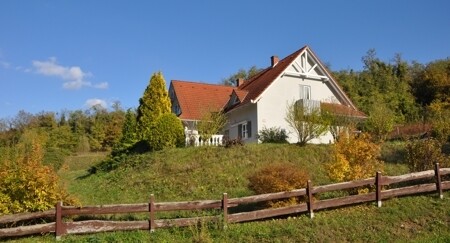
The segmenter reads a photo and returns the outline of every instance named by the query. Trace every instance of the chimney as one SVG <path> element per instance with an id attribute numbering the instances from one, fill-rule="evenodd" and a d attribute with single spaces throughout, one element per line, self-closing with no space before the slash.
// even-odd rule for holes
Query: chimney
<path id="1" fill-rule="evenodd" d="M 241 86 L 244 82 L 244 79 L 242 78 L 238 78 L 236 81 L 236 87 L 237 87 Z"/>
<path id="2" fill-rule="evenodd" d="M 272 56 L 271 59 L 271 67 L 274 67 L 279 61 L 279 60 L 278 56 Z"/>

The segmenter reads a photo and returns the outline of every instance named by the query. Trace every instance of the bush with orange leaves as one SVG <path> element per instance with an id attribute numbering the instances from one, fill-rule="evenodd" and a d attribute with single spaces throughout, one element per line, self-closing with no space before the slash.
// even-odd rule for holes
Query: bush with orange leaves
<path id="1" fill-rule="evenodd" d="M 63 201 L 66 203 L 75 203 L 74 199 L 69 197 L 66 191 L 60 185 L 57 174 L 51 167 L 42 165 L 43 154 L 41 146 L 38 143 L 34 142 L 27 145 L 21 144 L 16 147 L 9 150 L 8 156 L 3 157 L 3 161 L 0 161 L 0 215 L 5 214 L 10 214 L 24 212 L 42 211 L 54 207 L 57 201 Z"/>
<path id="2" fill-rule="evenodd" d="M 342 136 L 334 145 L 332 160 L 327 167 L 327 171 L 330 178 L 331 179 L 338 182 L 349 181 L 373 177 L 377 171 L 383 171 L 384 162 L 378 159 L 380 152 L 380 146 L 372 142 L 370 135 L 365 133 L 360 134 L 354 134 L 347 136 Z"/>
<path id="3" fill-rule="evenodd" d="M 257 194 L 273 193 L 276 192 L 288 191 L 296 189 L 304 188 L 306 187 L 309 176 L 305 171 L 301 170 L 293 164 L 289 163 L 273 163 L 275 164 L 270 164 L 263 167 L 248 177 L 249 181 L 249 188 Z M 277 207 L 284 206 L 297 203 L 302 200 L 300 198 L 289 198 L 291 199 L 271 201 L 267 204 L 272 207 Z"/>

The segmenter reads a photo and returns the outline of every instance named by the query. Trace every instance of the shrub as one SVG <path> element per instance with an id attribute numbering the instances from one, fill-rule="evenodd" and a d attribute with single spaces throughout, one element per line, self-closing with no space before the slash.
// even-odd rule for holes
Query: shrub
<path id="1" fill-rule="evenodd" d="M 306 187 L 309 176 L 305 171 L 301 170 L 296 166 L 292 164 L 288 163 L 276 163 L 274 164 L 270 164 L 265 166 L 248 177 L 249 181 L 249 188 L 257 194 L 261 194 L 279 192 L 292 190 Z M 275 207 L 293 204 L 300 202 L 299 198 L 289 198 L 291 199 L 273 201 L 269 202 L 269 206 Z"/>
<path id="2" fill-rule="evenodd" d="M 228 148 L 238 146 L 243 146 L 244 144 L 244 143 L 240 137 L 239 137 L 235 139 L 224 139 L 223 141 L 225 148 Z"/>
<path id="3" fill-rule="evenodd" d="M 258 139 L 263 143 L 287 143 L 287 139 L 288 137 L 285 130 L 280 128 L 281 127 L 273 127 L 269 128 L 263 128 L 260 132 L 259 130 Z"/>
<path id="4" fill-rule="evenodd" d="M 445 102 L 433 101 L 427 108 L 431 116 L 432 132 L 433 136 L 443 143 L 450 141 L 450 102 Z"/>
<path id="5" fill-rule="evenodd" d="M 369 132 L 374 135 L 375 139 L 379 142 L 386 140 L 388 135 L 394 128 L 395 118 L 395 114 L 389 108 L 382 104 L 378 104 L 371 109 L 370 115 L 366 122 L 366 126 Z"/>
<path id="6" fill-rule="evenodd" d="M 327 169 L 330 179 L 340 182 L 343 181 L 349 181 L 366 178 L 374 176 L 377 170 L 382 170 L 384 162 L 377 159 L 380 154 L 380 146 L 372 142 L 371 141 L 371 137 L 367 134 L 364 133 L 359 135 L 354 134 L 347 137 L 343 136 L 334 144 L 333 157 L 332 155 L 333 160 L 328 164 Z"/>
<path id="7" fill-rule="evenodd" d="M 34 142 L 28 146 L 21 144 L 19 148 L 15 149 L 11 149 L 10 154 L 0 164 L 0 214 L 40 211 L 53 207 L 57 201 L 64 201 L 70 204 L 76 202 L 69 198 L 68 194 L 60 186 L 58 177 L 55 171 L 51 167 L 42 165 L 43 155 L 42 148 L 38 143 Z"/>
<path id="8" fill-rule="evenodd" d="M 161 150 L 165 148 L 178 147 L 184 146 L 185 142 L 185 138 L 184 129 L 180 119 L 176 115 L 172 113 L 167 113 L 160 116 L 156 121 L 154 125 L 151 129 L 149 133 L 150 135 L 147 141 L 149 146 L 151 150 L 156 151 Z"/>
<path id="9" fill-rule="evenodd" d="M 407 153 L 406 159 L 409 167 L 412 172 L 415 172 L 427 170 L 434 169 L 434 164 L 439 162 L 441 167 L 450 166 L 449 160 L 442 152 L 442 145 L 438 140 L 431 138 L 426 139 L 418 140 L 408 142 L 406 147 Z"/>

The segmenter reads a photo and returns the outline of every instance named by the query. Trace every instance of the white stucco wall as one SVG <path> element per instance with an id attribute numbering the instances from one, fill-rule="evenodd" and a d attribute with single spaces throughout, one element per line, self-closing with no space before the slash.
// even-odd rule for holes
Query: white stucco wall
<path id="1" fill-rule="evenodd" d="M 234 139 L 238 137 L 238 124 L 245 121 L 251 121 L 251 137 L 243 140 L 246 143 L 253 143 L 257 142 L 257 131 L 258 125 L 256 104 L 250 103 L 246 105 L 235 109 L 231 112 L 227 114 L 228 118 L 228 123 L 225 129 L 229 131 L 229 138 Z"/>
<path id="2" fill-rule="evenodd" d="M 320 78 L 325 78 L 326 74 L 323 69 L 316 65 L 318 61 L 303 53 L 284 71 L 290 75 L 282 75 L 276 80 L 260 95 L 255 104 L 250 104 L 229 113 L 230 122 L 227 128 L 229 131 L 230 138 L 236 138 L 238 135 L 238 129 L 235 125 L 242 121 L 249 120 L 252 122 L 252 137 L 246 142 L 257 142 L 257 132 L 265 128 L 278 127 L 286 130 L 289 137 L 288 142 L 293 143 L 299 142 L 297 136 L 294 130 L 285 121 L 287 105 L 300 99 L 300 89 L 301 85 L 305 85 L 310 86 L 311 93 L 310 99 L 324 102 L 341 104 L 337 97 L 341 97 L 336 94 L 329 81 L 324 81 Z M 327 133 L 318 138 L 311 140 L 310 143 L 327 143 L 334 142 L 331 133 Z M 304 76 L 315 77 L 309 78 L 294 76 L 301 73 Z"/>
<path id="3" fill-rule="evenodd" d="M 339 103 L 334 95 L 331 91 L 326 82 L 318 80 L 309 79 L 287 76 L 283 76 L 273 82 L 271 86 L 268 87 L 261 97 L 257 104 L 258 118 L 258 131 L 264 128 L 276 127 L 280 127 L 288 132 L 289 142 L 294 143 L 298 141 L 295 131 L 291 128 L 289 126 L 285 120 L 287 105 L 290 103 L 300 99 L 300 85 L 309 85 L 311 88 L 311 99 L 314 100 Z M 330 132 L 321 137 L 311 141 L 311 143 L 327 143 L 334 141 Z"/>

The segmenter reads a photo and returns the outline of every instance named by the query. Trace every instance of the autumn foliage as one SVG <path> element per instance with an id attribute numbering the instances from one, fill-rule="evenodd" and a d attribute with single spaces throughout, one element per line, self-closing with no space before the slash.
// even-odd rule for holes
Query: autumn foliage
<path id="1" fill-rule="evenodd" d="M 69 198 L 68 194 L 61 188 L 58 177 L 53 168 L 42 164 L 43 154 L 42 147 L 35 142 L 28 145 L 20 144 L 14 149 L 10 150 L 8 156 L 3 157 L 2 161 L 0 161 L 0 215 L 24 212 L 42 211 L 54 207 L 57 201 L 64 201 L 67 203 L 72 203 L 75 201 Z"/>
<path id="2" fill-rule="evenodd" d="M 441 167 L 445 167 L 450 166 L 450 157 L 446 156 L 442 151 L 442 144 L 436 139 L 430 138 L 425 139 L 409 141 L 407 144 L 406 149 L 407 150 L 406 159 L 410 170 L 414 172 L 434 169 L 434 164 L 439 162 Z"/>
<path id="3" fill-rule="evenodd" d="M 372 142 L 370 136 L 367 134 L 363 133 L 361 134 L 353 134 L 346 137 L 341 135 L 341 139 L 334 144 L 333 159 L 327 166 L 329 177 L 333 180 L 340 182 L 345 181 L 349 181 L 371 177 L 373 177 L 378 170 L 382 170 L 384 165 L 383 161 L 377 160 L 380 153 L 380 146 Z"/>
<path id="4" fill-rule="evenodd" d="M 263 167 L 248 177 L 249 181 L 249 188 L 253 191 L 258 194 L 272 193 L 277 192 L 288 191 L 296 189 L 304 188 L 306 187 L 309 176 L 306 172 L 300 169 L 296 166 L 292 164 L 288 163 L 274 163 Z M 280 201 L 273 201 L 269 202 L 269 206 L 276 207 L 296 203 L 300 200 L 297 198 L 291 198 L 286 200 Z"/>

